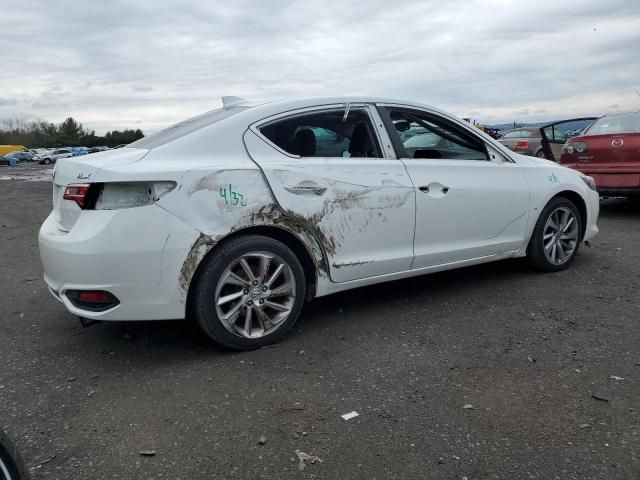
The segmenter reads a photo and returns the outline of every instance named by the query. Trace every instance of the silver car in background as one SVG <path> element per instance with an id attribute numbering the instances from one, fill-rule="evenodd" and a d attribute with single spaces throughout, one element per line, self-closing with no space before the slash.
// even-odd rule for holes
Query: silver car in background
<path id="1" fill-rule="evenodd" d="M 533 127 L 524 127 L 507 131 L 498 141 L 511 150 L 520 154 L 542 158 L 546 158 L 542 147 L 542 136 L 539 128 Z"/>

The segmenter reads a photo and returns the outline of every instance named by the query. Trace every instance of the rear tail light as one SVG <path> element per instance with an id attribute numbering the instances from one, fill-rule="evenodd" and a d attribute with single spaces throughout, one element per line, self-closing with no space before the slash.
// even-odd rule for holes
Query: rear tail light
<path id="1" fill-rule="evenodd" d="M 574 142 L 568 141 L 563 147 L 562 151 L 571 154 L 582 154 L 588 152 L 588 147 L 586 143 L 578 141 L 579 142 Z"/>
<path id="2" fill-rule="evenodd" d="M 527 149 L 529 148 L 529 144 L 528 141 L 517 141 L 515 147 L 515 149 Z"/>
<path id="3" fill-rule="evenodd" d="M 82 210 L 108 210 L 130 208 L 151 205 L 175 188 L 177 182 L 169 181 L 161 181 L 159 182 L 117 182 L 82 184 L 69 184 L 65 189 L 63 199 L 75 201 Z"/>
<path id="4" fill-rule="evenodd" d="M 92 208 L 95 198 L 96 188 L 97 184 L 69 184 L 65 189 L 63 199 L 75 201 L 78 206 L 82 209 L 88 209 Z"/>
<path id="5" fill-rule="evenodd" d="M 114 295 L 106 291 L 97 290 L 95 291 L 69 290 L 64 294 L 75 307 L 86 310 L 97 312 L 105 311 L 117 306 L 120 302 Z"/>

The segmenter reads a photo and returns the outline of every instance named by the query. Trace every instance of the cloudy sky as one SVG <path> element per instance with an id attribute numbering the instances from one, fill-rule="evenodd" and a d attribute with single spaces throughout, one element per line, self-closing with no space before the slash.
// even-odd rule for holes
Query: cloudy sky
<path id="1" fill-rule="evenodd" d="M 255 100 L 308 96 L 361 94 L 387 96 L 419 100 L 486 123 L 509 121 L 536 121 L 640 107 L 640 0 L 475 1 L 471 0 L 405 1 L 292 1 L 278 0 L 234 1 L 104 0 L 100 2 L 56 0 L 2 0 L 3 25 L 0 29 L 0 117 L 42 118 L 56 123 L 71 115 L 96 132 L 131 127 L 151 132 L 175 121 L 219 106 L 221 95 L 235 95 Z"/>

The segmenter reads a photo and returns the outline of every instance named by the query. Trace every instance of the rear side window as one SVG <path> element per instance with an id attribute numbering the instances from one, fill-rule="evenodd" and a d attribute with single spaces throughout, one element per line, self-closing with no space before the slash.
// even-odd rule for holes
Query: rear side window
<path id="1" fill-rule="evenodd" d="M 632 133 L 636 133 L 640 132 L 640 112 L 630 112 L 632 113 L 615 114 L 602 117 L 594 122 L 591 126 L 585 133 L 590 135 L 609 134 Z"/>
<path id="2" fill-rule="evenodd" d="M 245 106 L 237 106 L 224 109 L 217 109 L 183 121 L 167 128 L 136 141 L 126 146 L 136 148 L 151 149 L 163 145 L 227 118 L 249 108 Z"/>
<path id="3" fill-rule="evenodd" d="M 304 157 L 340 157 L 349 158 L 380 157 L 380 150 L 367 112 L 360 109 L 351 109 L 345 119 L 345 109 L 333 110 L 295 116 L 276 121 L 260 128 L 261 134 L 280 149 L 289 154 Z"/>

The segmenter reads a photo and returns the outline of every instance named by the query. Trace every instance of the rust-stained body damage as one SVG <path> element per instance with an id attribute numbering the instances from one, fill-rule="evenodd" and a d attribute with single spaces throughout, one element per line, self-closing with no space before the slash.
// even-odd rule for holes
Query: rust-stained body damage
<path id="1" fill-rule="evenodd" d="M 316 277 L 328 277 L 327 260 L 312 228 L 307 227 L 304 223 L 284 211 L 275 203 L 260 171 L 255 168 L 239 169 L 234 169 L 212 172 L 192 171 L 184 178 L 179 192 L 183 192 L 181 200 L 187 208 L 180 210 L 185 213 L 183 219 L 196 227 L 200 232 L 194 239 L 179 270 L 179 279 L 180 299 L 185 302 L 192 280 L 203 260 L 219 243 L 230 236 L 242 233 L 261 233 L 260 227 L 271 227 L 296 238 L 304 247 L 313 264 L 313 270 Z M 310 282 L 310 288 L 316 288 L 317 278 Z"/>

